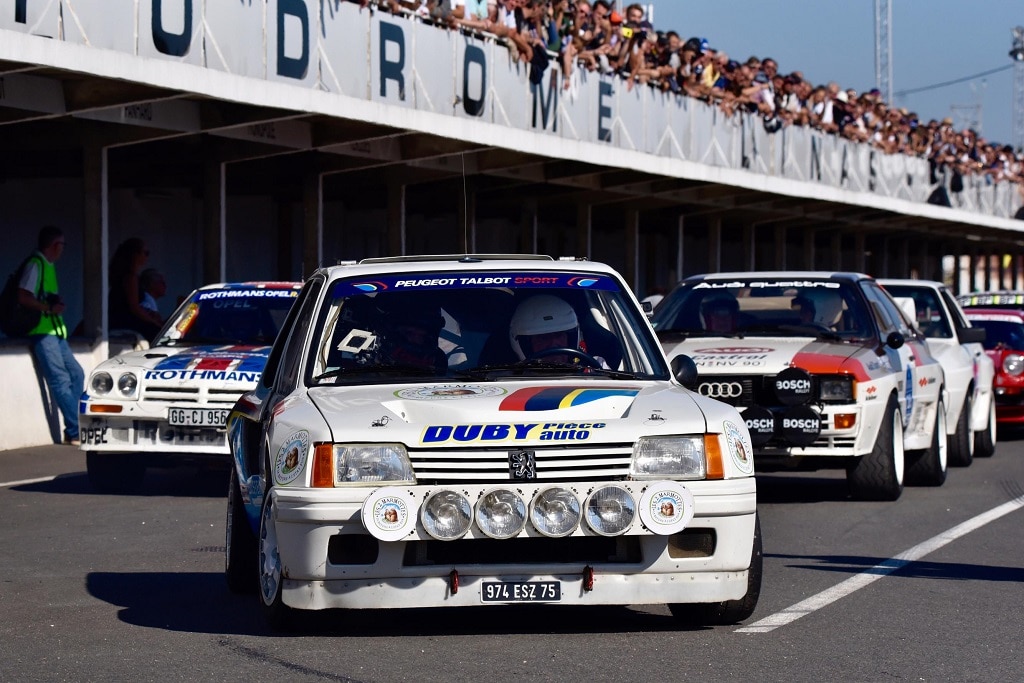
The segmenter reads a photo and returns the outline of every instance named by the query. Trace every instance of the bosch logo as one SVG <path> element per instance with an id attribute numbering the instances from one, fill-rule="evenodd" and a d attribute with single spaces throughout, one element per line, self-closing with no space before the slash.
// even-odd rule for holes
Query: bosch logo
<path id="1" fill-rule="evenodd" d="M 782 380 L 776 381 L 776 388 L 782 390 L 789 390 L 804 393 L 809 392 L 811 387 L 811 381 L 804 379 L 800 379 L 798 380 Z"/>
<path id="2" fill-rule="evenodd" d="M 751 419 L 749 420 L 745 420 L 748 430 L 761 432 L 764 431 L 774 431 L 774 420 L 770 419 Z"/>
<path id="3" fill-rule="evenodd" d="M 698 389 L 698 393 L 704 396 L 712 398 L 737 398 L 741 396 L 743 392 L 742 385 L 738 382 L 711 382 L 701 384 Z"/>
<path id="4" fill-rule="evenodd" d="M 814 419 L 803 419 L 783 418 L 783 429 L 820 430 L 820 424 L 818 420 Z"/>

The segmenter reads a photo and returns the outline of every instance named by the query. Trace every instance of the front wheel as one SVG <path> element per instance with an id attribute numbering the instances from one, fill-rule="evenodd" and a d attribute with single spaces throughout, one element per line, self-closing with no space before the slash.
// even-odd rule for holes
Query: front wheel
<path id="1" fill-rule="evenodd" d="M 988 424 L 984 430 L 975 433 L 975 457 L 991 457 L 995 451 L 997 436 L 997 429 L 996 408 L 994 398 L 990 398 L 990 407 Z"/>
<path id="2" fill-rule="evenodd" d="M 763 550 L 759 518 L 755 513 L 755 523 L 751 557 L 748 573 L 747 591 L 743 598 L 715 603 L 685 603 L 668 605 L 673 616 L 683 624 L 694 626 L 707 625 L 730 625 L 746 620 L 752 615 L 758 602 L 762 580 L 763 566 Z"/>
<path id="3" fill-rule="evenodd" d="M 228 586 L 232 593 L 245 594 L 255 593 L 259 582 L 259 575 L 257 569 L 257 539 L 248 521 L 242 499 L 237 471 L 232 467 L 229 484 L 226 518 L 225 561 L 225 575 Z"/>
<path id="4" fill-rule="evenodd" d="M 140 489 L 145 472 L 145 465 L 137 454 L 94 452 L 89 450 L 86 454 L 87 473 L 89 481 L 94 490 L 100 493 L 112 493 L 116 494 L 135 493 Z"/>
<path id="5" fill-rule="evenodd" d="M 262 610 L 267 621 L 273 630 L 288 631 L 294 628 L 296 611 L 284 604 L 282 594 L 284 577 L 280 558 L 276 527 L 276 507 L 274 499 L 269 490 L 265 493 L 262 512 L 258 550 L 259 572 L 259 586 Z"/>
<path id="6" fill-rule="evenodd" d="M 936 405 L 936 415 L 931 443 L 927 449 L 914 453 L 910 456 L 906 474 L 906 482 L 911 485 L 941 486 L 947 478 L 947 446 L 946 423 L 944 402 L 940 399 Z"/>
<path id="7" fill-rule="evenodd" d="M 897 500 L 902 494 L 905 459 L 902 421 L 895 396 L 891 396 L 886 406 L 884 416 L 872 451 L 858 459 L 847 471 L 847 480 L 850 492 L 853 497 L 862 500 Z"/>

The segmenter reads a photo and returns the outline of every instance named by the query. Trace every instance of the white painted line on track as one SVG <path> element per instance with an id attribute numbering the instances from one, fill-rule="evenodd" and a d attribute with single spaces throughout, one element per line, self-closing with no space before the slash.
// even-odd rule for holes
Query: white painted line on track
<path id="1" fill-rule="evenodd" d="M 1001 505 L 949 529 L 832 587 L 745 627 L 736 629 L 736 633 L 766 633 L 816 611 L 931 553 L 958 538 L 1023 507 L 1024 496 Z"/>
<path id="2" fill-rule="evenodd" d="M 0 488 L 19 486 L 52 481 L 56 479 L 58 475 L 53 476 L 6 482 L 0 482 Z"/>

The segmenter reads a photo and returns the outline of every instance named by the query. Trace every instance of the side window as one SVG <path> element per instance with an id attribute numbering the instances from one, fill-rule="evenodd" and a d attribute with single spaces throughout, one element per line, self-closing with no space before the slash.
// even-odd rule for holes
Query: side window
<path id="1" fill-rule="evenodd" d="M 954 329 L 958 331 L 966 327 L 970 327 L 970 323 L 966 320 L 960 307 L 948 290 L 943 289 L 940 294 L 950 313 L 951 321 Z"/>
<path id="2" fill-rule="evenodd" d="M 883 341 L 892 331 L 898 331 L 907 336 L 913 336 L 905 319 L 892 299 L 875 282 L 862 282 L 861 286 L 872 310 L 872 314 L 878 324 Z"/>
<path id="3" fill-rule="evenodd" d="M 324 277 L 315 275 L 304 287 L 300 298 L 290 313 L 290 317 L 294 316 L 287 326 L 288 331 L 282 351 L 280 366 L 275 377 L 274 383 L 278 393 L 285 393 L 295 386 L 298 366 L 302 359 L 305 342 L 315 307 L 324 284 Z"/>

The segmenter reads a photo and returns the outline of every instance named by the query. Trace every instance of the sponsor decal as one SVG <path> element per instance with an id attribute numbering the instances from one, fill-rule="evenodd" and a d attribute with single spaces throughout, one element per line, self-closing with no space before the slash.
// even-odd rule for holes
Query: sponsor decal
<path id="1" fill-rule="evenodd" d="M 693 518 L 694 510 L 693 494 L 678 482 L 663 481 L 653 483 L 641 494 L 638 509 L 641 520 L 648 529 L 657 535 L 668 535 L 682 531 Z"/>
<path id="2" fill-rule="evenodd" d="M 745 474 L 752 474 L 754 467 L 752 452 L 752 447 L 746 440 L 742 431 L 738 426 L 729 421 L 724 421 L 724 432 L 728 446 L 733 462 L 739 470 Z"/>
<path id="3" fill-rule="evenodd" d="M 198 380 L 253 383 L 257 382 L 265 365 L 269 351 L 259 352 L 245 352 L 226 350 L 232 347 L 216 350 L 199 350 L 193 353 L 182 353 L 161 361 L 153 369 L 145 371 L 144 380 Z"/>
<path id="4" fill-rule="evenodd" d="M 405 501 L 398 497 L 386 496 L 376 501 L 373 507 L 372 519 L 376 527 L 384 531 L 392 531 L 403 527 L 408 519 L 409 512 Z"/>
<path id="5" fill-rule="evenodd" d="M 648 417 L 643 420 L 644 424 L 655 424 L 663 422 L 667 419 L 662 416 L 660 410 L 654 409 Z"/>
<path id="6" fill-rule="evenodd" d="M 764 281 L 730 281 L 726 282 L 708 281 L 700 282 L 693 287 L 694 290 L 748 288 L 755 290 L 769 288 L 806 288 L 841 289 L 840 282 L 829 281 L 796 280 L 768 280 Z"/>
<path id="7" fill-rule="evenodd" d="M 385 415 L 371 422 L 371 428 L 386 427 L 391 420 L 389 416 Z"/>
<path id="8" fill-rule="evenodd" d="M 715 347 L 711 348 L 694 349 L 694 354 L 715 354 L 738 355 L 759 355 L 773 352 L 774 348 L 762 347 Z"/>
<path id="9" fill-rule="evenodd" d="M 580 441 L 590 439 L 593 431 L 605 428 L 607 423 L 599 422 L 557 422 L 553 423 L 521 423 L 454 425 L 430 425 L 425 428 L 421 436 L 421 442 L 426 444 L 449 443 L 524 441 Z"/>
<path id="10" fill-rule="evenodd" d="M 514 287 L 521 288 L 546 288 L 557 287 L 595 289 L 615 292 L 620 288 L 611 277 L 599 274 L 581 276 L 577 274 L 550 272 L 519 272 L 515 273 L 482 271 L 469 275 L 463 272 L 444 272 L 387 276 L 371 281 L 341 281 L 332 289 L 332 296 L 337 297 L 363 293 L 371 293 L 389 290 Z"/>
<path id="11" fill-rule="evenodd" d="M 187 332 L 197 317 L 199 310 L 199 304 L 192 302 L 194 303 L 189 303 L 184 314 L 175 326 L 176 331 L 182 336 Z"/>
<path id="12" fill-rule="evenodd" d="M 768 356 L 775 349 L 764 347 L 714 347 L 695 350 L 691 357 L 696 365 L 700 367 L 727 367 L 738 366 L 753 367 L 766 365 Z"/>
<path id="13" fill-rule="evenodd" d="M 239 289 L 235 290 L 223 290 L 204 292 L 200 292 L 196 297 L 197 301 L 225 299 L 266 298 L 297 298 L 298 292 L 294 290 L 272 289 Z"/>
<path id="14" fill-rule="evenodd" d="M 503 399 L 499 407 L 499 411 L 542 411 L 563 409 L 615 396 L 634 397 L 640 392 L 639 388 L 626 387 L 606 388 L 542 387 L 516 390 Z"/>
<path id="15" fill-rule="evenodd" d="M 438 386 L 407 388 L 395 392 L 395 396 L 406 399 L 419 400 L 448 400 L 492 396 L 500 396 L 508 393 L 505 388 L 494 386 L 456 385 L 442 385 Z"/>
<path id="16" fill-rule="evenodd" d="M 911 368 L 908 366 L 906 370 L 905 379 L 905 393 L 906 413 L 905 426 L 909 423 L 913 413 L 914 403 L 914 386 Z"/>
<path id="17" fill-rule="evenodd" d="M 280 486 L 290 483 L 296 479 L 303 469 L 308 451 L 309 435 L 307 431 L 302 430 L 292 435 L 280 448 L 275 463 L 275 480 Z"/>
<path id="18" fill-rule="evenodd" d="M 415 530 L 416 518 L 413 513 L 417 508 L 418 504 L 416 499 L 410 495 L 408 491 L 397 487 L 383 487 L 373 492 L 363 503 L 361 511 L 362 522 L 367 531 L 376 538 L 383 541 L 399 541 Z"/>

